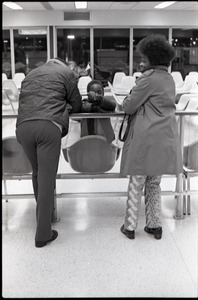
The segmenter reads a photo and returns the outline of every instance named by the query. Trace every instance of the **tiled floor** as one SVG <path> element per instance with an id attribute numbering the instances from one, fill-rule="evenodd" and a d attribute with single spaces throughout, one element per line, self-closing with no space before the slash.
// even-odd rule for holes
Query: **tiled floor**
<path id="1" fill-rule="evenodd" d="M 34 244 L 35 226 L 35 199 L 14 199 L 7 202 L 2 201 L 3 232 L 2 241 L 2 297 L 7 298 L 30 298 L 105 297 L 159 297 L 198 298 L 198 196 L 194 194 L 191 198 L 191 215 L 179 220 L 174 219 L 175 209 L 175 201 L 174 196 L 162 196 L 162 205 L 163 239 L 157 240 L 144 232 L 145 220 L 143 198 L 139 218 L 139 222 L 135 240 L 129 240 L 119 231 L 124 220 L 126 199 L 117 197 L 113 198 L 64 198 L 58 199 L 58 214 L 61 221 L 53 223 L 53 228 L 57 230 L 59 234 L 57 240 L 42 248 L 35 248 Z M 57 192 L 71 191 L 109 191 L 126 190 L 128 183 L 126 179 L 92 180 L 70 180 L 57 180 Z M 8 186 L 9 190 L 16 192 L 32 192 L 31 181 L 11 181 Z M 3 124 L 3 136 L 14 134 L 15 120 L 5 120 Z M 162 178 L 162 190 L 175 190 L 175 178 Z M 71 171 L 61 154 L 59 172 Z M 197 177 L 191 179 L 192 189 L 197 188 Z"/>

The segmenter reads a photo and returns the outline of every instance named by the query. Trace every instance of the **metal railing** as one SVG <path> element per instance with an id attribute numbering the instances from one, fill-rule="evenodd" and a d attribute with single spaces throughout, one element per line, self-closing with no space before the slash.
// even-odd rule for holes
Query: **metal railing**
<path id="1" fill-rule="evenodd" d="M 176 201 L 174 219 L 183 219 L 184 217 L 183 210 L 184 212 L 183 203 L 183 197 L 192 194 L 198 194 L 198 190 L 188 191 L 183 191 L 183 174 L 179 174 L 177 177 L 173 175 L 165 175 L 165 177 L 175 177 L 177 184 L 177 190 L 171 191 L 161 191 L 162 195 L 171 195 L 175 196 Z M 117 196 L 122 197 L 127 197 L 127 192 L 97 192 L 81 193 L 83 192 L 75 193 L 61 193 L 57 194 L 55 190 L 54 209 L 54 215 L 53 217 L 54 221 L 58 221 L 57 210 L 57 198 L 62 198 L 67 197 L 71 198 L 82 197 L 109 197 L 107 196 L 115 197 Z M 58 173 L 55 179 L 64 179 L 62 180 L 71 179 L 96 179 L 123 178 L 127 178 L 127 176 L 122 176 L 118 173 L 107 172 L 107 173 L 96 174 L 70 173 Z M 70 114 L 69 118 L 74 120 L 78 120 L 86 118 L 108 118 L 106 117 L 115 118 L 124 117 L 124 112 L 114 112 L 112 113 L 76 113 Z M 184 137 L 184 116 L 198 116 L 198 111 L 176 111 L 176 116 L 179 116 L 179 130 L 181 150 L 183 157 Z M 35 196 L 32 194 L 4 194 L 2 199 L 25 198 L 31 198 Z M 14 175 L 10 176 L 6 176 L 2 179 L 11 180 L 31 180 L 33 176 L 25 174 L 21 176 L 22 175 Z M 10 119 L 17 118 L 17 115 L 12 114 L 10 115 L 3 115 L 2 118 L 5 119 Z"/>

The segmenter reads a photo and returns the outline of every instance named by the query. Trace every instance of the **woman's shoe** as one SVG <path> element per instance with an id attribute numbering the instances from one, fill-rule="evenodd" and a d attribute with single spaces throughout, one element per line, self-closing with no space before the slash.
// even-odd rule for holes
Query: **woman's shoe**
<path id="1" fill-rule="evenodd" d="M 52 236 L 49 240 L 45 241 L 35 241 L 35 246 L 41 248 L 39 247 L 44 247 L 48 243 L 54 240 L 58 237 L 58 232 L 56 230 L 52 230 Z"/>
<path id="2" fill-rule="evenodd" d="M 124 228 L 124 224 L 123 224 L 120 229 L 122 233 L 126 235 L 129 239 L 135 239 L 135 231 L 130 231 Z"/>
<path id="3" fill-rule="evenodd" d="M 155 239 L 161 239 L 162 235 L 162 227 L 152 228 L 148 228 L 150 227 L 145 226 L 144 230 L 148 233 L 150 234 L 154 234 Z"/>

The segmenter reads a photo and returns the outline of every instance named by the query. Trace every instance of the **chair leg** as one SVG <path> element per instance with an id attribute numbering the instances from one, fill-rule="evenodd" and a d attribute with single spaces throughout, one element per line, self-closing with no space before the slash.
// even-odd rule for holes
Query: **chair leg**
<path id="1" fill-rule="evenodd" d="M 184 193 L 183 198 L 183 215 L 186 215 L 187 213 L 187 205 L 186 200 L 186 196 Z M 186 177 L 183 173 L 183 191 L 186 192 Z"/>
<path id="2" fill-rule="evenodd" d="M 6 196 L 7 194 L 7 188 L 6 181 L 7 180 L 3 179 L 4 185 L 4 192 Z M 5 202 L 8 202 L 8 199 L 5 199 Z"/>
<path id="3" fill-rule="evenodd" d="M 190 195 L 188 195 L 187 198 L 187 214 L 190 215 L 191 213 L 191 202 Z M 188 174 L 187 179 L 187 191 L 190 191 L 190 177 Z"/>
<path id="4" fill-rule="evenodd" d="M 57 201 L 56 192 L 56 188 L 55 186 L 54 193 L 54 203 L 52 215 L 52 222 L 56 222 L 60 221 L 60 218 L 58 217 L 57 206 Z"/>

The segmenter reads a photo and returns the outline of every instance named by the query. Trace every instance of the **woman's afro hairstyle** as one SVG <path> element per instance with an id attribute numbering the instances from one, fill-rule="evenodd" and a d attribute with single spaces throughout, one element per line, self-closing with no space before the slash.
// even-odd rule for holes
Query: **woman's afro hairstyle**
<path id="1" fill-rule="evenodd" d="M 92 85 L 97 84 L 101 86 L 104 91 L 104 88 L 101 82 L 102 81 L 97 80 L 93 80 L 89 82 L 87 86 L 87 92 L 89 92 Z"/>
<path id="2" fill-rule="evenodd" d="M 163 65 L 168 67 L 173 59 L 175 58 L 175 54 L 176 54 L 175 50 L 169 43 L 166 39 L 165 36 L 158 34 L 153 34 L 149 36 L 148 36 L 140 41 L 137 46 L 137 50 L 140 54 L 144 55 L 149 59 L 150 65 Z"/>

